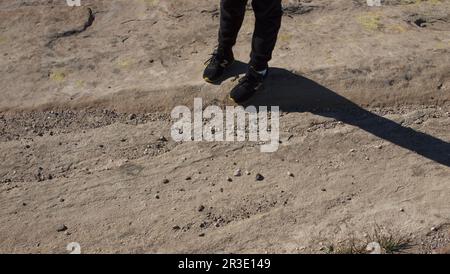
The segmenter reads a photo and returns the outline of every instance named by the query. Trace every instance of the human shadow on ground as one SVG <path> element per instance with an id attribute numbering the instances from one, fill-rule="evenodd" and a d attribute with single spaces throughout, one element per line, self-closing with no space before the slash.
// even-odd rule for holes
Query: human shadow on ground
<path id="1" fill-rule="evenodd" d="M 265 84 L 265 88 L 243 105 L 244 106 L 252 105 L 257 107 L 262 106 L 279 106 L 281 111 L 288 112 L 303 112 L 307 111 L 322 116 L 333 118 L 347 124 L 355 126 L 378 137 L 450 168 L 450 143 L 425 133 L 420 132 L 368 111 L 333 91 L 319 84 L 314 81 L 295 74 L 287 70 L 279 68 L 271 68 L 269 76 Z M 247 67 L 244 63 L 239 62 L 234 65 L 234 68 L 229 71 L 229 75 L 225 79 L 236 76 L 246 71 Z"/>

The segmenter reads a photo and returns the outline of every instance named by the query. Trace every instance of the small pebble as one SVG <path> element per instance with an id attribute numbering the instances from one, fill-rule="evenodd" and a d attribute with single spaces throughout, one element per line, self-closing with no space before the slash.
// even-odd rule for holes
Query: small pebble
<path id="1" fill-rule="evenodd" d="M 169 182 L 169 180 L 167 179 L 163 179 L 162 183 L 164 184 L 168 184 Z"/>
<path id="2" fill-rule="evenodd" d="M 205 207 L 206 206 L 200 205 L 198 209 L 199 213 L 200 212 L 204 211 Z"/>
<path id="3" fill-rule="evenodd" d="M 227 181 L 230 182 L 232 182 L 233 181 L 231 177 L 227 177 Z"/>
<path id="4" fill-rule="evenodd" d="M 287 175 L 290 177 L 294 177 L 294 174 L 290 172 L 287 172 Z"/>
<path id="5" fill-rule="evenodd" d="M 240 177 L 242 174 L 240 169 L 236 169 L 238 170 L 235 170 L 234 175 L 236 177 Z"/>
<path id="6" fill-rule="evenodd" d="M 57 227 L 57 232 L 63 232 L 67 230 L 68 229 L 64 224 Z"/>
<path id="7" fill-rule="evenodd" d="M 255 177 L 257 181 L 263 181 L 264 180 L 264 176 L 258 173 L 257 173 Z"/>

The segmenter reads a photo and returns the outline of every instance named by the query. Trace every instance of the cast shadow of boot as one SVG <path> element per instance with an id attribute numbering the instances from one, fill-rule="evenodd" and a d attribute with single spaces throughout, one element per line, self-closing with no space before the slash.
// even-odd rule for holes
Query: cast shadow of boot
<path id="1" fill-rule="evenodd" d="M 271 68 L 269 76 L 265 84 L 265 88 L 243 105 L 245 106 L 249 105 L 260 106 L 279 106 L 281 111 L 290 112 L 311 112 L 317 115 L 333 118 L 347 124 L 355 126 L 378 137 L 422 156 L 445 166 L 450 167 L 450 143 L 425 133 L 417 131 L 366 110 L 356 104 L 314 81 L 279 68 Z"/>

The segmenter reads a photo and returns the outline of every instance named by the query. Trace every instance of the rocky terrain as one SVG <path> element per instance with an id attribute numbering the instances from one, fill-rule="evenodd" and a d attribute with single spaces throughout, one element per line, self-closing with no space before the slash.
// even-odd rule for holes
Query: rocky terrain
<path id="1" fill-rule="evenodd" d="M 80 243 L 82 253 L 360 253 L 369 242 L 379 242 L 386 253 L 449 253 L 450 246 L 450 0 L 385 0 L 380 7 L 368 7 L 365 0 L 292 0 L 283 2 L 285 14 L 269 78 L 262 92 L 249 101 L 249 105 L 278 105 L 282 111 L 280 122 L 280 147 L 276 153 L 261 153 L 256 142 L 174 142 L 170 135 L 172 108 L 179 105 L 193 106 L 194 98 L 202 98 L 205 105 L 231 105 L 226 94 L 245 70 L 254 20 L 250 7 L 234 53 L 239 61 L 221 85 L 205 84 L 201 77 L 204 62 L 216 44 L 218 20 L 218 0 L 160 0 L 82 0 L 82 7 L 70 7 L 62 0 L 0 0 L 0 253 L 68 253 L 66 246 L 72 242 Z"/>

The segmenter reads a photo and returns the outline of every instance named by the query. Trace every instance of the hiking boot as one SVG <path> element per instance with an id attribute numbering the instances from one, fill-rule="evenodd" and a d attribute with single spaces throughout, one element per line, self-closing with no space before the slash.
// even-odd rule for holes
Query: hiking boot
<path id="1" fill-rule="evenodd" d="M 213 83 L 218 81 L 223 75 L 226 69 L 230 67 L 234 63 L 234 58 L 233 54 L 231 50 L 225 50 L 221 48 L 217 48 L 210 56 L 212 57 L 205 62 L 206 67 L 204 71 L 203 77 L 206 82 Z"/>
<path id="2" fill-rule="evenodd" d="M 255 71 L 253 67 L 249 67 L 247 74 L 244 77 L 240 79 L 236 87 L 234 87 L 230 93 L 230 97 L 234 102 L 239 103 L 243 102 L 249 99 L 259 90 L 261 89 L 264 79 L 267 77 L 268 71 L 267 69 L 264 74 Z"/>

